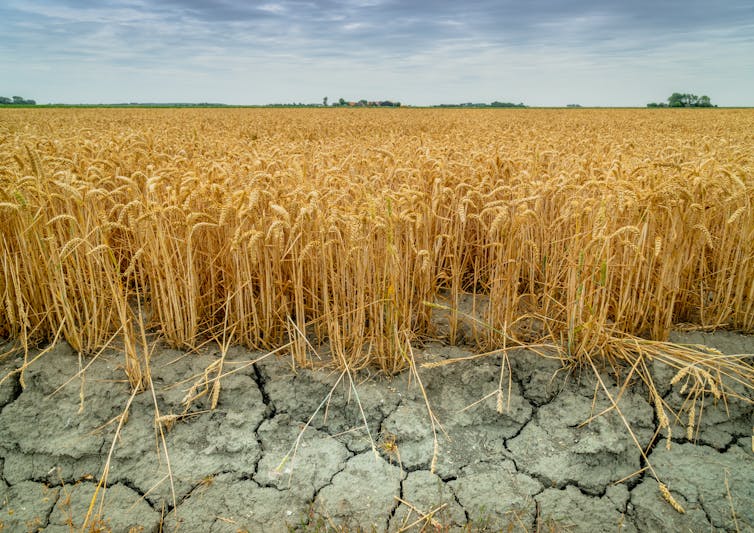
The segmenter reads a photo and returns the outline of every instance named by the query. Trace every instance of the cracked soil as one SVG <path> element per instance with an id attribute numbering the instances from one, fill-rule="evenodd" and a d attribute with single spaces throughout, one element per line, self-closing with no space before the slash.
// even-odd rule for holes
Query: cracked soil
<path id="1" fill-rule="evenodd" d="M 220 355 L 216 348 L 189 355 L 166 347 L 155 351 L 150 366 L 161 415 L 180 415 L 164 427 L 170 468 L 155 427 L 155 407 L 150 393 L 135 396 L 114 447 L 104 494 L 100 491 L 93 512 L 102 528 L 117 531 L 312 531 L 336 528 L 373 531 L 419 529 L 614 531 L 753 531 L 754 523 L 754 466 L 751 403 L 707 401 L 692 442 L 686 439 L 683 421 L 672 421 L 678 428 L 668 449 L 664 432 L 656 435 L 657 419 L 646 388 L 638 382 L 624 392 L 618 405 L 655 470 L 686 512 L 680 515 L 663 499 L 640 451 L 615 410 L 581 424 L 610 405 L 591 372 L 558 372 L 559 364 L 522 349 L 510 353 L 511 371 L 505 375 L 504 409 L 498 413 L 496 398 L 501 360 L 494 356 L 427 369 L 420 365 L 472 355 L 462 348 L 430 343 L 416 349 L 418 368 L 431 408 L 445 431 L 438 430 L 439 451 L 435 460 L 432 426 L 422 392 L 408 371 L 392 378 L 356 373 L 354 391 L 345 377 L 327 370 L 292 370 L 285 358 L 248 362 L 263 355 L 231 347 L 223 367 L 234 372 L 223 379 L 216 409 L 210 410 L 210 392 L 187 407 L 182 403 L 190 387 Z M 78 377 L 80 359 L 62 343 L 25 371 L 23 389 L 16 373 L 0 385 L 0 530 L 61 532 L 82 527 L 130 394 L 117 352 L 104 352 Z M 674 333 L 676 342 L 703 343 L 727 353 L 754 353 L 754 338 L 730 333 Z M 669 406 L 679 410 L 684 400 L 664 368 L 654 366 L 657 384 Z M 0 375 L 5 376 L 23 362 L 19 356 L 0 362 Z M 616 382 L 605 370 L 605 383 Z"/>

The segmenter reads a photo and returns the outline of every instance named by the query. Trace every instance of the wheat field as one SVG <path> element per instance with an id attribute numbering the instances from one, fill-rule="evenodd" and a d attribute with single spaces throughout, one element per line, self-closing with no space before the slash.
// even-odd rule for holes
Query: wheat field
<path id="1" fill-rule="evenodd" d="M 17 340 L 25 347 L 59 337 L 84 355 L 117 340 L 124 346 L 129 377 L 135 386 L 141 380 L 136 346 L 142 326 L 176 347 L 193 348 L 210 337 L 265 350 L 286 345 L 300 365 L 311 362 L 310 344 L 328 342 L 337 364 L 355 368 L 373 366 L 391 374 L 407 366 L 406 343 L 440 337 L 490 350 L 517 344 L 546 343 L 557 346 L 565 358 L 618 357 L 630 347 L 665 340 L 675 324 L 754 331 L 754 112 L 745 110 L 578 110 L 266 109 L 41 109 L 0 111 L 0 298 L 0 335 Z M 471 300 L 477 319 L 472 334 L 460 335 L 461 300 Z M 739 375 L 753 383 L 751 366 L 737 361 Z M 440 314 L 448 327 L 437 327 Z"/>

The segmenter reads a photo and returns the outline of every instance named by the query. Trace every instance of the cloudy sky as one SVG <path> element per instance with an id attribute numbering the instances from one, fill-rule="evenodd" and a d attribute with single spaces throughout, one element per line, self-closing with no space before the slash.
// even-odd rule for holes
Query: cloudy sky
<path id="1" fill-rule="evenodd" d="M 331 100 L 390 99 L 416 105 L 463 102 L 513 101 L 536 106 L 562 105 L 637 106 L 666 99 L 673 91 L 706 94 L 719 106 L 754 105 L 754 3 L 750 0 L 651 0 L 517 0 L 350 0 L 270 1 L 218 0 L 1 0 L 0 5 L 0 95 L 32 97 L 40 103 L 161 102 L 221 102 L 233 104 L 260 104 L 278 102 L 321 102 L 325 95 Z"/>

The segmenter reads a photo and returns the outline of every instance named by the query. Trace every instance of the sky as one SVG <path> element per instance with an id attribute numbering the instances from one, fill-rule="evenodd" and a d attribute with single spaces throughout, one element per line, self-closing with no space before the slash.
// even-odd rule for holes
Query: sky
<path id="1" fill-rule="evenodd" d="M 687 1 L 537 0 L 313 0 L 307 1 L 267 0 L 259 2 L 239 0 L 1 0 L 0 5 L 0 95 L 33 98 L 39 103 L 196 102 L 257 104 L 346 100 L 396 100 L 408 105 L 503 101 L 538 106 L 643 106 L 649 102 L 666 100 L 674 91 L 708 96 L 718 106 L 754 106 L 754 4 L 751 0 Z"/>

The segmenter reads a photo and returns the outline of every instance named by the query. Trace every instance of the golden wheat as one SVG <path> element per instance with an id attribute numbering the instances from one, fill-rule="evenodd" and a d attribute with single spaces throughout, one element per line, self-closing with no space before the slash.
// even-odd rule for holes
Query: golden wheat
<path id="1" fill-rule="evenodd" d="M 627 334 L 664 341 L 676 321 L 754 331 L 754 147 L 750 140 L 754 117 L 750 111 L 679 112 L 530 110 L 526 112 L 411 110 L 225 110 L 4 110 L 0 116 L 0 224 L 2 235 L 0 334 L 29 343 L 53 337 L 58 329 L 78 352 L 93 352 L 119 330 L 125 339 L 134 332 L 134 301 L 144 306 L 152 328 L 175 346 L 194 347 L 206 337 L 222 335 L 237 343 L 268 348 L 293 340 L 299 364 L 308 363 L 304 338 L 325 342 L 353 369 L 372 364 L 392 373 L 406 366 L 400 350 L 405 340 L 447 335 L 452 343 L 461 340 L 458 308 L 465 293 L 484 303 L 482 321 L 464 341 L 486 348 L 502 346 L 504 339 L 559 343 L 573 360 L 606 350 L 606 335 Z M 431 302 L 449 304 L 448 329 L 439 330 Z M 699 375 L 714 391 L 715 380 Z"/>

